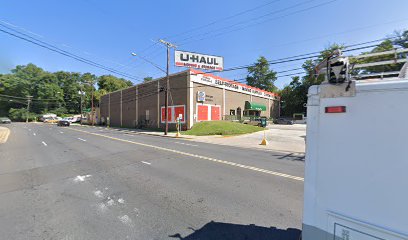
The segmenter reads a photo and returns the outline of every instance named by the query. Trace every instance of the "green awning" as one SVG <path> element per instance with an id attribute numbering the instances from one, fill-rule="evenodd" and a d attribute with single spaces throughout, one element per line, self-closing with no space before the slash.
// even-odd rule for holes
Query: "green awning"
<path id="1" fill-rule="evenodd" d="M 258 103 L 251 102 L 247 101 L 245 101 L 245 110 L 251 110 L 266 111 L 266 109 L 267 109 L 265 105 Z"/>

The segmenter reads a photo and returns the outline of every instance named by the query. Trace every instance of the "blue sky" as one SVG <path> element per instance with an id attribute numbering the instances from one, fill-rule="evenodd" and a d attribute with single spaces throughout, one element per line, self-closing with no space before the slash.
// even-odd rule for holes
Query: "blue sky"
<path id="1" fill-rule="evenodd" d="M 185 0 L 171 1 L 158 0 L 154 1 L 127 1 L 85 0 L 57 1 L 51 0 L 29 1 L 2 1 L 0 11 L 0 22 L 38 39 L 52 44 L 64 50 L 140 78 L 148 76 L 161 77 L 162 73 L 138 57 L 132 57 L 130 53 L 135 52 L 164 67 L 166 62 L 164 47 L 153 42 L 160 38 L 164 38 L 179 46 L 178 49 L 224 56 L 225 68 L 250 64 L 262 55 L 270 60 L 282 58 L 321 50 L 332 43 L 353 44 L 382 38 L 392 34 L 394 30 L 408 29 L 408 1 L 404 0 L 297 0 L 207 1 L 189 1 Z M 0 72 L 4 73 L 21 64 L 33 63 L 49 71 L 59 70 L 94 73 L 98 75 L 110 73 L 52 52 L 0 32 Z M 302 61 L 272 66 L 274 70 L 281 71 L 301 67 Z M 246 70 L 219 73 L 219 75 L 232 79 L 245 78 Z M 275 83 L 279 88 L 290 82 L 290 77 L 280 77 Z M 183 70 L 172 66 L 171 73 Z"/>

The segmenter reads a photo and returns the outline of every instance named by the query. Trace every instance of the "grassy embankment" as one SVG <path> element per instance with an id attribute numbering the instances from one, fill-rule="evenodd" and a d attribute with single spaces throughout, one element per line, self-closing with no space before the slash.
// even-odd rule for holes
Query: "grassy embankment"
<path id="1" fill-rule="evenodd" d="M 235 135 L 251 133 L 261 131 L 265 128 L 244 124 L 239 123 L 224 121 L 209 121 L 205 122 L 196 123 L 191 130 L 186 131 L 181 134 L 190 135 L 202 136 L 211 135 Z"/>

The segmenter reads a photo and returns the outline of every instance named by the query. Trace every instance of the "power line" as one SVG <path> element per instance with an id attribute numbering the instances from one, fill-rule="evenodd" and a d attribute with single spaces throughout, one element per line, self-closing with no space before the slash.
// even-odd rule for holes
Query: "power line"
<path id="1" fill-rule="evenodd" d="M 194 42 L 201 41 L 207 39 L 221 36 L 226 34 L 244 29 L 253 26 L 257 26 L 266 22 L 283 18 L 303 12 L 329 4 L 338 0 L 332 0 L 315 5 L 310 7 L 292 12 L 285 15 L 280 16 L 273 18 L 268 18 L 263 21 L 258 22 L 261 19 L 274 14 L 295 8 L 308 3 L 316 0 L 310 0 L 300 3 L 266 14 L 246 21 L 242 21 L 234 24 L 211 31 L 194 36 L 183 39 L 180 41 L 184 41 L 199 36 L 204 36 L 203 38 L 185 42 L 182 42 L 178 45 L 185 45 Z M 239 25 L 244 25 L 242 24 L 247 24 L 245 26 L 228 31 L 224 31 Z M 214 32 L 221 32 L 213 35 L 208 35 Z M 248 25 L 249 22 L 256 22 Z"/>
<path id="2" fill-rule="evenodd" d="M 22 97 L 14 96 L 10 95 L 0 94 L 0 97 L 6 97 L 10 98 L 19 99 L 27 100 L 29 98 L 27 97 Z M 35 99 L 31 98 L 31 100 L 36 101 L 59 101 L 59 99 Z"/>
<path id="3" fill-rule="evenodd" d="M 320 56 L 321 51 L 317 51 L 319 52 L 314 52 L 287 57 L 273 60 L 269 61 L 268 62 L 269 65 L 274 65 L 289 62 L 312 59 Z M 365 49 L 374 47 L 378 46 L 378 44 L 360 47 L 359 48 L 347 49 L 346 48 L 357 46 L 359 46 L 371 43 L 385 40 L 394 38 L 396 37 L 391 37 L 389 38 L 384 38 L 366 42 L 345 46 L 343 47 L 347 50 L 343 50 L 343 52 L 347 52 Z M 223 72 L 230 71 L 245 69 L 252 66 L 256 66 L 256 64 L 247 64 L 249 65 L 244 65 L 233 67 L 228 68 L 223 70 Z M 219 72 L 214 70 L 215 71 L 209 71 L 204 73 L 214 73 Z M 196 74 L 191 74 L 194 75 Z"/>
<path id="4" fill-rule="evenodd" d="M 400 19 L 387 22 L 380 23 L 367 26 L 364 26 L 346 30 L 345 31 L 337 32 L 329 34 L 321 35 L 319 36 L 306 39 L 294 41 L 287 43 L 278 44 L 274 45 L 270 45 L 270 47 L 280 47 L 297 44 L 306 42 L 318 39 L 320 39 L 328 37 L 337 35 L 341 35 L 347 33 L 359 31 L 384 25 L 401 22 L 404 22 L 408 20 L 408 18 L 403 18 L 405 19 Z"/>
<path id="5" fill-rule="evenodd" d="M 248 9 L 226 17 L 211 22 L 188 30 L 171 36 L 167 36 L 166 39 L 173 38 L 184 35 L 191 32 L 195 32 L 196 31 L 213 25 L 220 22 L 235 18 L 235 17 L 246 14 L 246 13 L 254 11 L 272 4 L 278 2 L 282 0 L 276 0 L 274 1 L 268 2 L 264 4 L 259 5 L 253 8 Z"/>
<path id="6" fill-rule="evenodd" d="M 23 37 L 3 29 L 0 29 L 0 31 L 9 35 L 20 39 L 31 43 L 46 49 L 60 54 L 65 56 L 87 64 L 107 71 L 118 75 L 139 81 L 141 80 L 137 77 L 133 76 L 126 73 L 120 72 L 113 69 L 89 60 L 68 52 L 52 45 L 25 34 L 13 29 L 10 30 L 12 30 L 26 37 Z M 10 28 L 0 23 L 0 25 L 9 29 L 10 29 Z"/>
<path id="7" fill-rule="evenodd" d="M 298 72 L 284 75 L 280 75 L 276 76 L 276 78 L 280 78 L 289 76 L 293 76 L 301 74 L 303 74 L 306 72 L 304 71 L 300 72 Z M 240 78 L 242 79 L 233 80 L 237 82 L 242 83 L 248 79 L 245 78 Z"/>

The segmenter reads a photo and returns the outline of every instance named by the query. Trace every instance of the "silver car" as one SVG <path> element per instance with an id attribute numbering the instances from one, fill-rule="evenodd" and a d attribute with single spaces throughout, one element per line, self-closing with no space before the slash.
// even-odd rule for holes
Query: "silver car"
<path id="1" fill-rule="evenodd" d="M 5 117 L 1 117 L 0 119 L 0 123 L 3 124 L 11 124 L 11 120 L 10 119 Z"/>

